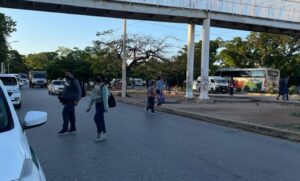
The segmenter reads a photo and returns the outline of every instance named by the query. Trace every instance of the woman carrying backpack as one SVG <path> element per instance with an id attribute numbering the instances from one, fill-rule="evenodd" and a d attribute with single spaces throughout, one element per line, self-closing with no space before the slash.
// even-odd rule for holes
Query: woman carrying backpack
<path id="1" fill-rule="evenodd" d="M 106 132 L 104 116 L 104 112 L 108 112 L 108 98 L 110 94 L 110 93 L 107 86 L 104 82 L 104 79 L 102 75 L 100 75 L 96 77 L 96 83 L 92 91 L 91 97 L 90 101 L 89 106 L 86 111 L 87 112 L 89 112 L 91 109 L 93 104 L 95 103 L 96 113 L 95 111 L 94 119 L 97 129 L 97 135 L 95 141 L 104 141 L 106 138 Z"/>

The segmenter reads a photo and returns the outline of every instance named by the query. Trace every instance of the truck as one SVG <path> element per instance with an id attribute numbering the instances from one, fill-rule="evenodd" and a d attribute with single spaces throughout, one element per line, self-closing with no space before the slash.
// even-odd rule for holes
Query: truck
<path id="1" fill-rule="evenodd" d="M 29 74 L 29 86 L 32 88 L 36 86 L 43 87 L 47 87 L 47 72 L 45 71 L 30 71 Z"/>

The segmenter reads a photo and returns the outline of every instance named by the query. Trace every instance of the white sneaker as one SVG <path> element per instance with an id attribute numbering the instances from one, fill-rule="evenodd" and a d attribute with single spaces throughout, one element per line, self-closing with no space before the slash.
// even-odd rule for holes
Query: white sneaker
<path id="1" fill-rule="evenodd" d="M 96 142 L 100 142 L 106 140 L 106 135 L 102 133 L 101 134 L 97 134 L 97 137 L 95 139 Z"/>
<path id="2" fill-rule="evenodd" d="M 101 133 L 101 137 L 103 140 L 107 139 L 107 137 L 105 133 Z"/>

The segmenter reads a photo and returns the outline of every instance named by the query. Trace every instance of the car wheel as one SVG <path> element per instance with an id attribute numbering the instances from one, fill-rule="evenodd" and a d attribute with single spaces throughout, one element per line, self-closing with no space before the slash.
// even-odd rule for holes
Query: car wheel
<path id="1" fill-rule="evenodd" d="M 21 103 L 17 105 L 15 105 L 16 110 L 17 109 L 20 109 L 21 107 Z"/>

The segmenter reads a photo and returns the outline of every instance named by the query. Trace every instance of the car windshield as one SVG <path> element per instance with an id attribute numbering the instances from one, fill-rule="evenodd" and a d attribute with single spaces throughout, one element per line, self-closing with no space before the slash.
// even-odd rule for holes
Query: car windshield
<path id="1" fill-rule="evenodd" d="M 0 77 L 0 78 L 2 81 L 4 85 L 8 86 L 12 86 L 17 85 L 17 81 L 15 77 Z"/>
<path id="2" fill-rule="evenodd" d="M 4 91 L 0 90 L 0 133 L 6 131 L 10 130 L 12 127 L 13 126 L 12 121 L 9 116 L 8 112 L 8 108 L 4 93 L 2 92 Z"/>
<path id="3" fill-rule="evenodd" d="M 34 74 L 33 77 L 36 78 L 44 79 L 46 77 L 45 74 Z"/>
<path id="4" fill-rule="evenodd" d="M 54 80 L 53 85 L 64 85 L 64 81 L 55 81 Z"/>

